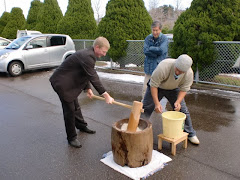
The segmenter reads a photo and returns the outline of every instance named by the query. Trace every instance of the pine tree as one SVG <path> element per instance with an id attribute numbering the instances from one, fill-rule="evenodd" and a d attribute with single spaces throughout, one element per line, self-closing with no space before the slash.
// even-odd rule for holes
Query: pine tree
<path id="1" fill-rule="evenodd" d="M 8 22 L 9 16 L 10 18 L 10 13 L 8 12 L 4 12 L 1 17 L 0 20 L 0 36 L 3 36 L 1 35 L 4 28 L 7 24 Z"/>
<path id="2" fill-rule="evenodd" d="M 57 29 L 57 25 L 58 23 L 62 18 L 63 17 L 62 12 L 58 4 L 57 0 L 44 0 L 43 6 L 40 11 L 38 15 L 36 27 L 33 29 L 35 29 L 42 32 L 43 33 L 56 33 Z"/>
<path id="3" fill-rule="evenodd" d="M 69 0 L 69 4 L 67 10 L 63 19 L 59 21 L 57 28 L 57 32 L 59 33 L 66 34 L 70 35 L 73 39 L 93 39 L 96 32 L 97 27 L 96 22 L 94 18 L 94 14 L 93 10 L 91 6 L 91 0 Z"/>
<path id="4" fill-rule="evenodd" d="M 41 0 L 34 0 L 31 2 L 31 6 L 28 13 L 27 19 L 27 23 L 26 28 L 29 29 L 34 30 L 35 27 L 37 22 L 37 18 L 43 4 L 43 3 L 39 1 Z"/>
<path id="5" fill-rule="evenodd" d="M 13 8 L 12 8 L 9 19 L 7 24 L 4 28 L 2 32 L 2 36 L 9 39 L 14 39 L 16 38 L 17 30 L 24 29 L 25 27 L 26 21 L 21 8 L 15 8 L 17 7 Z"/>
<path id="6" fill-rule="evenodd" d="M 190 8 L 180 15 L 174 27 L 174 42 L 171 47 L 171 56 L 175 57 L 175 58 L 184 53 L 189 54 L 193 58 L 194 64 L 194 69 L 196 68 L 196 64 L 198 64 L 198 68 L 202 69 L 203 65 L 208 65 L 212 63 L 215 59 L 214 54 L 215 56 L 214 50 L 213 41 L 239 41 L 240 35 L 240 0 L 193 0 Z"/>
<path id="7" fill-rule="evenodd" d="M 98 26 L 98 35 L 106 37 L 109 41 L 111 45 L 109 52 L 109 54 L 115 61 L 119 58 L 126 55 L 127 44 L 126 40 L 144 40 L 147 35 L 151 33 L 151 26 L 152 20 L 145 7 L 143 0 L 110 0 L 106 7 L 106 14 L 100 22 Z"/>

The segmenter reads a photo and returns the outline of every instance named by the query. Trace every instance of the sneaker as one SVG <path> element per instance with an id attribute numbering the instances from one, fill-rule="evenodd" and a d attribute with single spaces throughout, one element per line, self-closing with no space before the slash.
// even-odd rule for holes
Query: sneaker
<path id="1" fill-rule="evenodd" d="M 70 146 L 77 148 L 81 148 L 82 146 L 78 140 L 76 138 L 75 140 L 69 141 L 68 142 Z"/>
<path id="2" fill-rule="evenodd" d="M 192 143 L 197 145 L 201 143 L 200 142 L 198 138 L 196 137 L 198 136 L 194 136 L 192 137 L 188 137 L 188 140 Z"/>

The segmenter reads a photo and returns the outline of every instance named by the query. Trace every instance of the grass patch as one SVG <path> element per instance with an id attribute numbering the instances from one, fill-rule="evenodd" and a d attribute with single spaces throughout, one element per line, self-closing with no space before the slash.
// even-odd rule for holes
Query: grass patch
<path id="1" fill-rule="evenodd" d="M 218 75 L 214 77 L 213 82 L 224 84 L 239 86 L 240 86 L 240 78 L 226 75 Z"/>
<path id="2" fill-rule="evenodd" d="M 142 66 L 139 66 L 135 67 L 126 67 L 124 68 L 128 70 L 135 71 L 144 72 L 144 67 Z"/>
<path id="3" fill-rule="evenodd" d="M 95 65 L 98 66 L 106 66 L 108 64 L 106 62 L 102 61 L 96 61 Z"/>

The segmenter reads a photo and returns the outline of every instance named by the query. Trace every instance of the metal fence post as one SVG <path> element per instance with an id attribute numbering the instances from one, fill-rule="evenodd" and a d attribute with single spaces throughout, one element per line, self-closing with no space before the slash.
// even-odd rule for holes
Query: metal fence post
<path id="1" fill-rule="evenodd" d="M 111 66 L 110 67 L 112 71 L 113 68 L 113 62 L 112 58 L 110 58 L 110 62 Z"/>
<path id="2" fill-rule="evenodd" d="M 197 66 L 195 74 L 195 82 L 198 83 L 199 81 L 199 76 L 198 63 Z"/>

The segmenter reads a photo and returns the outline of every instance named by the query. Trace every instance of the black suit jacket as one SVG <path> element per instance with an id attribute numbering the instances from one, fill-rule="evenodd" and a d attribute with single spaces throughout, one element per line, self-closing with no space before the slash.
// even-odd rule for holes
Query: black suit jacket
<path id="1" fill-rule="evenodd" d="M 90 83 L 92 84 L 94 88 L 98 91 L 99 95 L 105 92 L 105 89 L 100 81 L 96 71 L 94 68 L 97 57 L 95 56 L 93 47 L 90 48 L 81 50 L 68 57 L 55 71 L 50 78 L 50 81 L 52 85 L 54 90 L 58 93 L 59 97 L 63 99 L 68 102 L 72 102 L 74 100 L 78 97 L 82 90 L 91 88 Z"/>

